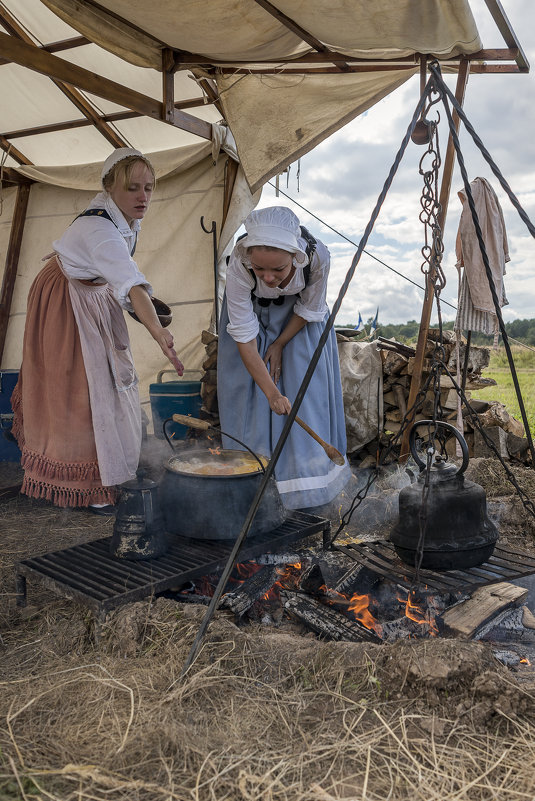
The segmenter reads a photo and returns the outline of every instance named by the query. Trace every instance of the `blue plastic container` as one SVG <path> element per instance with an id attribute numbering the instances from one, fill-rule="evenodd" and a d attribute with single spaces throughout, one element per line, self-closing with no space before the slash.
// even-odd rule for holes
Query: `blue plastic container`
<path id="1" fill-rule="evenodd" d="M 18 379 L 19 374 L 19 370 L 0 370 L 0 461 L 20 462 L 21 453 L 16 442 L 12 437 L 11 430 L 13 418 L 13 411 L 11 405 L 11 396 Z"/>
<path id="2" fill-rule="evenodd" d="M 164 439 L 163 423 L 174 414 L 189 415 L 198 419 L 202 403 L 201 396 L 201 380 L 190 380 L 186 377 L 173 381 L 162 382 L 162 376 L 166 371 L 162 371 L 158 374 L 156 383 L 149 384 L 149 395 L 155 436 L 160 439 Z M 178 439 L 184 439 L 188 430 L 186 426 L 174 422 L 170 422 L 166 424 L 165 430 L 169 438 Z M 191 374 L 199 376 L 199 371 L 184 371 Z"/>

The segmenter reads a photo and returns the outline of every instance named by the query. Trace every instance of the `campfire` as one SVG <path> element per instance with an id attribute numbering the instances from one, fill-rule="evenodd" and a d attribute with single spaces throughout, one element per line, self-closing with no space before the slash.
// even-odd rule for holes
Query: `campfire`
<path id="1" fill-rule="evenodd" d="M 261 555 L 254 560 L 236 565 L 219 607 L 234 614 L 234 621 L 242 626 L 252 622 L 281 626 L 285 620 L 292 620 L 322 638 L 332 640 L 383 642 L 434 637 L 455 637 L 478 640 L 535 642 L 535 618 L 524 604 L 528 590 L 504 581 L 470 584 L 470 570 L 464 578 L 437 574 L 437 587 L 431 587 L 424 581 L 416 587 L 409 571 L 403 576 L 403 565 L 391 551 L 390 573 L 400 570 L 399 580 L 371 569 L 363 563 L 378 546 L 383 561 L 387 544 L 357 544 L 360 561 L 350 561 L 344 553 L 345 545 L 330 551 L 307 549 Z M 198 579 L 170 595 L 184 603 L 208 604 L 220 576 L 215 574 Z M 443 589 L 449 580 L 449 589 Z M 497 562 L 502 559 L 498 551 Z"/>

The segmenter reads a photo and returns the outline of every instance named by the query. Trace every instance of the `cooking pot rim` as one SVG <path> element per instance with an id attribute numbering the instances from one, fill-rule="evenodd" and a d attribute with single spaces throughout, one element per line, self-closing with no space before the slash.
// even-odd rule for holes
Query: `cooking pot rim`
<path id="1" fill-rule="evenodd" d="M 181 470 L 171 466 L 171 461 L 180 461 L 181 458 L 186 458 L 186 455 L 179 454 L 175 453 L 165 461 L 164 466 L 169 473 L 195 479 L 246 479 L 259 474 L 263 475 L 264 471 L 258 466 L 245 473 L 225 473 L 227 474 L 218 473 L 210 474 Z M 243 451 L 238 449 L 222 449 L 219 454 L 224 455 L 228 453 L 247 455 L 247 451 Z M 189 457 L 195 454 L 205 454 L 209 453 L 209 449 L 200 449 L 193 451 L 187 451 Z M 269 461 L 268 457 L 258 454 L 258 458 L 265 461 L 264 469 Z"/>

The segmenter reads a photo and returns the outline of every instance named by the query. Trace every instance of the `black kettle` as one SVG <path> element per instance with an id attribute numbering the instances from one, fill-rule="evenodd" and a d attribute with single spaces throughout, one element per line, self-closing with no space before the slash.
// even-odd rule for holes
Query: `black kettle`
<path id="1" fill-rule="evenodd" d="M 435 426 L 434 420 L 423 420 L 414 424 L 409 439 L 410 450 L 420 469 L 420 475 L 415 483 L 403 488 L 399 495 L 399 520 L 389 536 L 401 560 L 412 567 L 421 556 L 420 567 L 436 570 L 466 569 L 483 563 L 492 555 L 498 536 L 497 528 L 488 518 L 485 492 L 481 486 L 464 478 L 469 459 L 466 441 L 453 425 L 438 420 L 435 425 L 450 429 L 461 445 L 463 461 L 460 468 L 446 462 L 439 454 L 435 454 L 434 462 L 429 471 L 429 485 L 426 493 L 426 464 L 419 458 L 415 445 L 416 428 L 426 425 Z"/>
<path id="2" fill-rule="evenodd" d="M 111 554 L 119 558 L 134 560 L 143 560 L 157 557 L 163 555 L 168 550 L 168 543 L 163 524 L 158 495 L 158 485 L 145 477 L 145 470 L 139 469 L 136 474 L 136 478 L 121 485 L 121 490 L 115 522 L 110 547 Z"/>

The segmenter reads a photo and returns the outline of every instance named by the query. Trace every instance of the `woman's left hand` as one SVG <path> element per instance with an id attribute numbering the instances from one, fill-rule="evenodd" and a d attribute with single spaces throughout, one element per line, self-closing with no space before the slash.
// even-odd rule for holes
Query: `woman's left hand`
<path id="1" fill-rule="evenodd" d="M 267 367 L 271 378 L 276 385 L 280 379 L 282 364 L 282 358 L 283 346 L 274 341 L 267 349 L 263 360 Z"/>
<path id="2" fill-rule="evenodd" d="M 168 329 L 161 328 L 154 337 L 160 346 L 164 354 L 169 360 L 177 372 L 179 376 L 182 376 L 184 372 L 184 367 L 182 363 L 179 359 L 174 348 L 174 341 L 173 336 Z"/>

